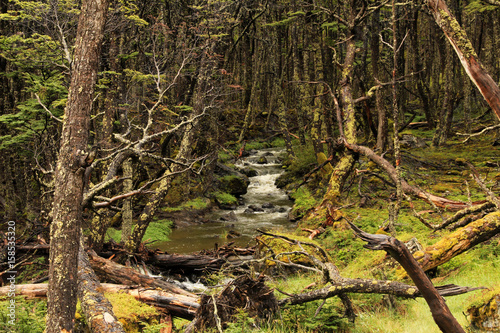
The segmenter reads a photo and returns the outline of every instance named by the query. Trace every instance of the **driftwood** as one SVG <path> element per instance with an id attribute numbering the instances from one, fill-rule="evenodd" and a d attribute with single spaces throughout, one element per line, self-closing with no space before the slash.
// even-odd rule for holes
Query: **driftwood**
<path id="1" fill-rule="evenodd" d="M 443 333 L 465 333 L 465 331 L 460 325 L 449 309 L 444 299 L 439 293 L 423 270 L 403 243 L 396 239 L 387 235 L 371 234 L 365 232 L 349 222 L 350 225 L 357 237 L 368 243 L 363 246 L 373 250 L 384 250 L 403 266 L 428 304 L 435 322 Z"/>
<path id="2" fill-rule="evenodd" d="M 158 254 L 153 256 L 146 262 L 160 268 L 172 272 L 179 272 L 186 273 L 197 272 L 214 271 L 220 269 L 226 262 L 226 260 L 203 255 L 188 255 L 166 254 Z"/>
<path id="3" fill-rule="evenodd" d="M 100 289 L 104 292 L 112 293 L 121 292 L 134 296 L 137 300 L 159 307 L 166 309 L 173 315 L 190 320 L 194 318 L 196 311 L 199 306 L 199 298 L 175 294 L 159 290 L 154 290 L 142 288 L 134 288 L 130 286 L 104 283 L 102 283 Z M 47 294 L 48 284 L 21 284 L 16 286 L 16 295 L 22 295 L 30 297 L 46 297 Z M 9 291 L 10 286 L 0 287 L 0 295 L 7 295 Z"/>
<path id="4" fill-rule="evenodd" d="M 470 223 L 466 226 L 456 230 L 433 245 L 426 248 L 423 254 L 420 252 L 415 253 L 416 258 L 420 264 L 424 271 L 426 271 L 438 266 L 448 261 L 452 258 L 464 252 L 478 244 L 483 242 L 500 233 L 500 212 L 495 211 L 478 220 Z"/>
<path id="5" fill-rule="evenodd" d="M 107 259 L 98 256 L 94 251 L 89 251 L 90 259 L 90 264 L 92 268 L 99 275 L 105 278 L 106 280 L 125 285 L 139 285 L 143 287 L 153 288 L 157 288 L 176 294 L 192 297 L 196 297 L 195 295 L 178 287 L 175 285 L 161 279 L 142 274 L 131 268 L 119 264 Z"/>
<path id="6" fill-rule="evenodd" d="M 112 305 L 104 296 L 101 292 L 101 285 L 90 265 L 88 256 L 83 249 L 82 243 L 78 255 L 78 282 L 77 293 L 81 303 L 81 309 L 84 314 L 89 327 L 92 332 L 108 333 L 120 333 L 125 332 L 121 324 L 114 314 Z"/>

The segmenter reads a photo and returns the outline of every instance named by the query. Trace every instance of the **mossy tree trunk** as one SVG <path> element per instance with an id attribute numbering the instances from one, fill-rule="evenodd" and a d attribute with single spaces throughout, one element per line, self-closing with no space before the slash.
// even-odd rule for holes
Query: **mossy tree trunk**
<path id="1" fill-rule="evenodd" d="M 352 80 L 354 76 L 354 70 L 356 51 L 356 42 L 354 30 L 354 12 L 351 13 L 349 32 L 348 32 L 346 44 L 346 53 L 343 65 L 341 80 L 339 84 L 343 118 L 338 120 L 341 134 L 346 141 L 352 143 L 357 143 L 356 114 L 352 92 Z M 338 205 L 342 188 L 347 178 L 350 174 L 354 166 L 355 160 L 354 154 L 350 150 L 345 150 L 334 168 L 330 178 L 327 191 L 323 198 L 322 206 L 334 206 Z M 353 1 L 349 1 L 344 6 L 353 6 Z"/>
<path id="2" fill-rule="evenodd" d="M 423 252 L 416 252 L 414 255 L 420 263 L 423 269 L 426 271 L 438 266 L 448 261 L 452 258 L 460 254 L 500 233 L 500 212 L 496 211 L 487 215 L 480 219 L 473 222 L 466 226 L 455 231 L 434 244 L 428 247 Z"/>
<path id="3" fill-rule="evenodd" d="M 500 120 L 500 89 L 496 83 L 482 65 L 466 33 L 461 27 L 457 20 L 449 10 L 444 0 L 426 0 L 427 5 L 433 15 L 436 22 L 440 27 L 457 54 L 467 74 L 477 87 L 486 101 Z"/>
<path id="4" fill-rule="evenodd" d="M 83 189 L 85 169 L 88 165 L 88 149 L 87 149 L 92 101 L 99 63 L 100 51 L 108 6 L 108 0 L 95 0 L 91 1 L 83 1 L 78 26 L 69 93 L 65 114 L 60 151 L 55 174 L 55 188 L 53 208 L 53 220 L 51 225 L 49 283 L 46 332 L 72 332 L 76 307 L 76 299 L 79 243 L 81 232 Z"/>

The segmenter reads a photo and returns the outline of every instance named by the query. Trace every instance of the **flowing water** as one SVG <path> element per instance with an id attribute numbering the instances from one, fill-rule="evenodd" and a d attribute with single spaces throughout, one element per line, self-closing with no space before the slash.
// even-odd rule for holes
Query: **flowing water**
<path id="1" fill-rule="evenodd" d="M 216 212 L 209 218 L 212 222 L 186 227 L 174 229 L 169 237 L 170 241 L 160 245 L 161 250 L 171 253 L 187 254 L 204 249 L 213 249 L 217 244 L 220 246 L 231 241 L 240 246 L 247 246 L 257 233 L 256 229 L 288 229 L 294 226 L 288 219 L 288 213 L 291 208 L 292 204 L 285 192 L 274 185 L 275 181 L 283 171 L 281 165 L 279 156 L 284 151 L 275 149 L 263 149 L 256 152 L 250 156 L 239 160 L 237 166 L 241 168 L 249 168 L 257 171 L 257 176 L 249 178 L 250 182 L 247 193 L 242 196 L 242 203 L 235 211 L 221 210 Z M 241 236 L 229 239 L 225 237 L 232 231 L 238 232 Z M 259 160 L 263 155 L 268 162 L 260 165 Z"/>

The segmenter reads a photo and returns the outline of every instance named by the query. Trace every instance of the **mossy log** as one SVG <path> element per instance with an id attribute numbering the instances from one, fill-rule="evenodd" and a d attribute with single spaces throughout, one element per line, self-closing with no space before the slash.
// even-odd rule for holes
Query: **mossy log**
<path id="1" fill-rule="evenodd" d="M 190 297 L 196 297 L 195 295 L 178 287 L 175 285 L 166 281 L 140 273 L 129 267 L 127 267 L 107 259 L 98 256 L 94 251 L 89 251 L 90 259 L 90 265 L 98 275 L 105 277 L 106 280 L 126 285 L 139 285 L 143 287 L 156 288 L 171 292 L 175 294 L 184 295 Z"/>
<path id="2" fill-rule="evenodd" d="M 78 282 L 77 293 L 81 303 L 81 309 L 84 314 L 89 327 L 92 332 L 124 333 L 125 331 L 123 327 L 114 314 L 112 304 L 106 299 L 101 291 L 101 285 L 90 265 L 88 256 L 81 245 L 78 256 Z"/>
<path id="3" fill-rule="evenodd" d="M 426 248 L 425 251 L 417 251 L 414 255 L 425 272 L 444 263 L 456 256 L 500 233 L 500 212 L 495 211 L 478 220 L 470 223 L 466 226 L 456 230 L 433 245 Z"/>
<path id="4" fill-rule="evenodd" d="M 114 284 L 102 283 L 100 286 L 100 292 L 113 293 L 122 292 L 134 296 L 137 300 L 159 307 L 164 308 L 169 311 L 172 315 L 182 318 L 190 320 L 194 318 L 196 311 L 199 306 L 199 298 L 175 294 L 159 290 L 154 290 L 143 288 L 134 288 L 130 286 Z M 47 295 L 48 284 L 21 284 L 16 286 L 16 295 L 21 295 L 31 297 L 37 297 L 41 298 Z M 8 295 L 10 286 L 0 287 L 0 296 Z"/>

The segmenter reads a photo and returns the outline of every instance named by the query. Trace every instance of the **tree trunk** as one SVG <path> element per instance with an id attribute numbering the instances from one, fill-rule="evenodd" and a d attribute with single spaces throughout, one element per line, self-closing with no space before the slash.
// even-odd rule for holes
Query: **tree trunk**
<path id="1" fill-rule="evenodd" d="M 59 156 L 55 176 L 55 188 L 53 208 L 53 221 L 51 227 L 49 282 L 48 302 L 46 330 L 47 333 L 66 331 L 72 333 L 76 306 L 77 275 L 79 244 L 81 229 L 83 189 L 85 168 L 88 163 L 86 159 L 88 155 L 87 148 L 92 98 L 98 69 L 100 49 L 108 6 L 108 0 L 96 0 L 92 1 L 83 1 L 79 20 L 68 100 L 65 115 Z"/>
<path id="2" fill-rule="evenodd" d="M 337 110 L 338 120 L 340 134 L 349 142 L 357 143 L 355 108 L 352 93 L 351 81 L 354 76 L 354 66 L 356 51 L 356 43 L 354 31 L 350 31 L 350 33 L 347 37 L 346 46 L 346 54 L 343 66 L 341 82 L 340 81 L 341 92 L 340 92 L 343 117 L 340 116 L 341 112 Z M 333 206 L 337 206 L 341 191 L 345 181 L 354 167 L 355 159 L 351 151 L 345 150 L 335 166 L 329 181 L 328 188 L 323 200 L 322 205 Z"/>
<path id="3" fill-rule="evenodd" d="M 496 83 L 483 67 L 468 37 L 448 8 L 444 0 L 426 0 L 427 4 L 436 22 L 440 27 L 453 47 L 459 58 L 466 72 L 477 87 L 485 99 L 496 115 L 500 120 L 500 89 Z"/>
<path id="4" fill-rule="evenodd" d="M 465 332 L 449 309 L 444 299 L 439 293 L 425 273 L 418 264 L 404 244 L 395 238 L 384 235 L 366 233 L 351 223 L 349 223 L 355 234 L 360 238 L 368 243 L 364 247 L 374 250 L 384 250 L 400 263 L 411 278 L 422 295 L 428 304 L 434 320 L 443 333 L 456 333 Z"/>

